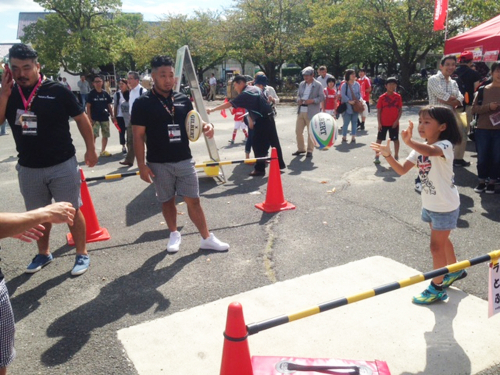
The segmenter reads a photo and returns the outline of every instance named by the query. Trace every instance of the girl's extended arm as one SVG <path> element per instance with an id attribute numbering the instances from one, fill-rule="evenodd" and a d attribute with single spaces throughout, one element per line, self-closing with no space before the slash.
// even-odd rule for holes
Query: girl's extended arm
<path id="1" fill-rule="evenodd" d="M 374 142 L 370 146 L 374 151 L 383 156 L 394 170 L 394 171 L 400 175 L 406 174 L 410 169 L 414 167 L 415 164 L 405 159 L 404 165 L 397 160 L 392 157 L 390 146 L 391 140 L 389 139 L 385 145 Z"/>
<path id="2" fill-rule="evenodd" d="M 413 122 L 409 120 L 409 125 L 407 129 L 402 131 L 401 134 L 404 143 L 419 153 L 424 156 L 443 156 L 443 150 L 439 147 L 432 145 L 430 145 L 416 141 L 412 139 L 413 126 Z"/>

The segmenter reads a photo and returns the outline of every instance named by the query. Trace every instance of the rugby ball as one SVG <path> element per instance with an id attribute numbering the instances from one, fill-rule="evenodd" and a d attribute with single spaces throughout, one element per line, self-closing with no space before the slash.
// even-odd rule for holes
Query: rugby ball
<path id="1" fill-rule="evenodd" d="M 187 115 L 185 122 L 185 125 L 188 138 L 191 142 L 196 142 L 199 138 L 202 133 L 203 122 L 199 113 L 195 110 L 191 110 Z"/>
<path id="2" fill-rule="evenodd" d="M 309 127 L 309 131 L 312 136 L 316 148 L 328 150 L 334 143 L 337 138 L 337 128 L 335 120 L 331 115 L 323 112 L 320 112 L 313 117 L 310 122 Z"/>

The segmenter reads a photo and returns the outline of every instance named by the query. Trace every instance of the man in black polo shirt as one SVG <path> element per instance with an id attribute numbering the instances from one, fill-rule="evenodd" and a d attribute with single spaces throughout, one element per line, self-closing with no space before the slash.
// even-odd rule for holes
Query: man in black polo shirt
<path id="1" fill-rule="evenodd" d="M 246 80 L 243 76 L 237 75 L 233 81 L 233 85 L 238 95 L 237 97 L 216 107 L 207 109 L 208 114 L 217 111 L 230 108 L 231 106 L 235 108 L 245 108 L 248 112 L 250 117 L 249 121 L 253 122 L 254 133 L 252 146 L 254 150 L 255 157 L 259 158 L 268 156 L 269 146 L 277 148 L 278 158 L 280 169 L 285 169 L 286 165 L 284 162 L 276 127 L 272 108 L 263 92 L 258 88 L 254 86 L 248 86 Z M 258 161 L 255 165 L 254 169 L 249 176 L 264 176 L 266 163 L 263 161 Z"/>
<path id="2" fill-rule="evenodd" d="M 177 211 L 175 203 L 175 194 L 182 196 L 188 208 L 189 217 L 198 229 L 202 237 L 200 248 L 209 250 L 224 251 L 229 249 L 229 245 L 218 240 L 208 229 L 204 213 L 200 203 L 198 179 L 192 158 L 185 126 L 185 120 L 188 112 L 194 108 L 188 97 L 172 90 L 175 83 L 173 62 L 168 56 L 155 56 L 151 62 L 152 71 L 151 76 L 154 83 L 154 88 L 135 100 L 133 104 L 131 116 L 134 138 L 134 148 L 141 179 L 148 183 L 153 182 L 156 190 L 157 198 L 162 204 L 162 212 L 170 232 L 170 237 L 167 247 L 168 252 L 177 252 L 181 243 L 181 236 L 177 229 Z M 213 125 L 204 122 L 203 129 L 206 136 L 210 138 L 213 136 Z M 145 143 L 147 147 L 146 164 L 145 159 Z"/>
<path id="3" fill-rule="evenodd" d="M 94 145 L 91 125 L 76 97 L 60 84 L 45 78 L 41 73 L 36 51 L 24 44 L 15 44 L 9 51 L 10 69 L 6 69 L 2 79 L 2 86 L 0 90 L 0 124 L 7 118 L 15 140 L 19 159 L 17 167 L 20 188 L 27 211 L 48 205 L 52 200 L 69 202 L 76 208 L 81 207 L 80 188 L 80 175 L 70 131 L 69 117 L 73 117 L 86 144 L 85 163 L 91 167 L 98 163 Z M 86 228 L 85 219 L 81 211 L 77 210 L 73 225 L 70 230 L 76 245 L 76 260 L 71 275 L 79 275 L 87 271 L 90 262 L 86 248 Z M 33 273 L 38 271 L 53 260 L 49 247 L 51 224 L 46 223 L 43 237 L 37 241 L 38 253 L 25 272 Z"/>
<path id="4" fill-rule="evenodd" d="M 110 130 L 109 117 L 113 117 L 112 98 L 104 89 L 103 91 L 104 78 L 98 75 L 93 79 L 94 89 L 88 94 L 87 103 L 87 113 L 92 121 L 94 137 L 94 140 L 99 137 L 99 131 L 101 128 L 102 134 L 101 146 L 102 145 L 100 156 L 104 156 L 108 157 L 112 154 L 105 150 L 110 136 Z"/>

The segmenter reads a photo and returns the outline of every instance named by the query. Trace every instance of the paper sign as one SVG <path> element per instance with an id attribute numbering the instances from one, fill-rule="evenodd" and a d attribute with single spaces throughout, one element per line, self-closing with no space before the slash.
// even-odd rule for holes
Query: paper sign
<path id="1" fill-rule="evenodd" d="M 492 51 L 487 51 L 484 53 L 483 60 L 485 62 L 494 62 L 498 60 L 499 50 L 496 50 Z"/>
<path id="2" fill-rule="evenodd" d="M 488 303 L 488 317 L 491 317 L 496 314 L 500 312 L 500 267 L 498 262 L 494 263 L 489 263 L 489 280 Z"/>

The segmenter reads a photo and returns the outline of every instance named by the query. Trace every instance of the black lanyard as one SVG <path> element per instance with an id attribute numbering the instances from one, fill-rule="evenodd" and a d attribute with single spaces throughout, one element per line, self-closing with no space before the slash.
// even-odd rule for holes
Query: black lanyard
<path id="1" fill-rule="evenodd" d="M 175 117 L 175 111 L 174 100 L 173 91 L 171 91 L 169 96 L 165 101 L 160 98 L 161 95 L 157 95 L 155 92 L 154 87 L 152 91 L 152 92 L 154 96 L 158 99 L 169 115 L 171 116 L 172 120 L 172 124 L 176 123 L 175 122 L 174 115 Z M 168 107 L 167 102 L 168 99 L 170 99 L 172 103 L 172 105 L 171 109 Z"/>

